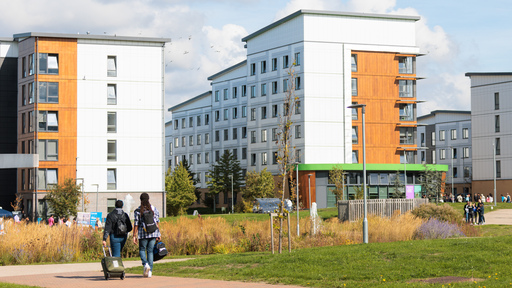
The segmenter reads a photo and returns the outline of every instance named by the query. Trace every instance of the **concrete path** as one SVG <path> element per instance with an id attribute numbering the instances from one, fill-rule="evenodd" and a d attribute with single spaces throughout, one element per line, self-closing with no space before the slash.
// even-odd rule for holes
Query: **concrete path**
<path id="1" fill-rule="evenodd" d="M 485 209 L 485 223 L 486 225 L 490 224 L 505 225 L 512 225 L 512 209 L 502 209 L 495 211 L 491 210 L 491 207 L 486 206 Z"/>
<path id="2" fill-rule="evenodd" d="M 0 283 L 11 283 L 43 287 L 55 288 L 110 287 L 114 288 L 141 287 L 145 287 L 158 288 L 163 287 L 198 288 L 208 287 L 217 288 L 274 288 L 278 287 L 295 288 L 301 288 L 298 286 L 274 285 L 259 283 L 254 283 L 200 279 L 172 277 L 154 276 L 151 278 L 144 278 L 139 274 L 127 274 L 124 280 L 118 279 L 113 279 L 105 280 L 104 275 L 101 269 L 101 263 L 95 263 L 52 264 L 48 265 L 30 265 L 0 266 Z M 123 261 L 124 266 L 128 268 L 141 265 L 141 261 Z M 185 261 L 190 259 L 163 259 L 154 264 L 168 262 Z"/>

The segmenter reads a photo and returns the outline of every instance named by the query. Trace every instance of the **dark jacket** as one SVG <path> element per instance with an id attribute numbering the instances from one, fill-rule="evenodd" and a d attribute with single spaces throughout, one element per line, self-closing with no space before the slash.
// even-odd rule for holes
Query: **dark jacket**
<path id="1" fill-rule="evenodd" d="M 103 239 L 105 242 L 109 235 L 114 233 L 115 234 L 116 225 L 117 221 L 121 217 L 123 217 L 124 222 L 126 223 L 127 229 L 128 232 L 132 231 L 133 227 L 129 217 L 127 213 L 126 213 L 120 208 L 115 208 L 114 210 L 107 215 L 105 223 Z"/>

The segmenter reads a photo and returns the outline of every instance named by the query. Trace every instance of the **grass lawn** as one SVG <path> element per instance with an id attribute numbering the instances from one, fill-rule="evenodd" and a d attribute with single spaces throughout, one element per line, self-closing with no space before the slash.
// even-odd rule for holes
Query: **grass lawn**
<path id="1" fill-rule="evenodd" d="M 308 287 L 373 287 L 377 286 L 400 287 L 439 287 L 443 284 L 447 287 L 499 287 L 512 286 L 512 263 L 510 255 L 512 254 L 512 234 L 506 236 L 433 240 L 363 244 L 295 250 L 290 254 L 251 253 L 203 256 L 196 259 L 184 262 L 159 264 L 154 267 L 154 275 L 260 282 L 298 285 Z M 431 284 L 411 281 L 420 279 L 435 278 L 444 276 L 475 278 L 478 283 L 470 282 Z M 509 230 L 498 225 L 487 225 L 482 227 L 491 234 L 501 230 Z M 143 273 L 140 267 L 129 269 L 129 273 Z"/>

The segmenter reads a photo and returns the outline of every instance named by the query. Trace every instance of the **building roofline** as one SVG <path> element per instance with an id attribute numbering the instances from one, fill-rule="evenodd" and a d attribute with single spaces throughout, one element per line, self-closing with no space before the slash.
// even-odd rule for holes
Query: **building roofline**
<path id="1" fill-rule="evenodd" d="M 437 114 L 445 113 L 463 114 L 467 114 L 471 115 L 471 111 L 453 110 L 435 110 L 431 112 L 431 113 L 417 117 L 418 121 L 420 119 L 428 118 L 426 117 L 434 116 Z"/>
<path id="2" fill-rule="evenodd" d="M 10 37 L 0 37 L 0 41 L 14 42 L 14 39 Z"/>
<path id="3" fill-rule="evenodd" d="M 243 61 L 236 64 L 221 71 L 213 75 L 208 77 L 207 80 L 213 80 L 218 77 L 224 74 L 240 67 L 244 65 L 246 65 L 247 60 L 243 60 Z"/>
<path id="4" fill-rule="evenodd" d="M 468 77 L 475 76 L 512 76 L 512 72 L 468 72 L 464 74 Z"/>
<path id="5" fill-rule="evenodd" d="M 211 96 L 212 92 L 213 91 L 208 91 L 201 94 L 183 102 L 174 106 L 169 108 L 168 111 L 171 112 L 174 110 L 181 108 L 181 107 L 196 101 L 203 98 L 207 96 Z"/>
<path id="6" fill-rule="evenodd" d="M 241 39 L 244 43 L 251 39 L 263 33 L 284 23 L 300 15 L 305 14 L 323 15 L 340 16 L 358 17 L 365 18 L 378 18 L 391 19 L 412 20 L 416 21 L 420 20 L 420 16 L 407 16 L 403 15 L 381 14 L 364 13 L 346 12 L 333 11 L 317 10 L 311 10 L 303 9 L 295 12 L 271 24 L 266 26 L 247 36 Z"/>
<path id="7" fill-rule="evenodd" d="M 171 42 L 171 38 L 165 38 L 143 37 L 124 36 L 110 35 L 103 35 L 81 34 L 71 34 L 57 33 L 35 32 L 28 32 L 24 33 L 14 34 L 13 38 L 18 41 L 22 38 L 38 37 L 57 38 L 83 39 L 104 40 L 127 41 L 147 42 L 151 42 L 162 43 Z"/>

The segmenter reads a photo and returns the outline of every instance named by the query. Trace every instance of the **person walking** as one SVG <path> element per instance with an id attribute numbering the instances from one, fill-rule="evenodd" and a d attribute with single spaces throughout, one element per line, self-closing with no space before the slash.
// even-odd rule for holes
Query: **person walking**
<path id="1" fill-rule="evenodd" d="M 132 230 L 132 224 L 127 213 L 122 210 L 123 205 L 123 201 L 117 200 L 115 203 L 115 209 L 107 215 L 105 223 L 104 231 L 103 236 L 103 246 L 106 246 L 106 240 L 110 235 L 110 243 L 112 250 L 112 257 L 121 257 L 121 252 L 127 240 L 128 233 Z"/>
<path id="2" fill-rule="evenodd" d="M 149 201 L 149 195 L 146 193 L 142 193 L 140 197 L 141 204 L 134 212 L 134 229 L 133 240 L 134 244 L 139 244 L 139 252 L 143 267 L 143 277 L 152 277 L 153 261 L 153 251 L 157 240 L 160 241 L 161 234 L 159 228 L 159 213 L 155 206 L 151 205 Z"/>
<path id="3" fill-rule="evenodd" d="M 48 224 L 51 228 L 54 224 L 55 220 L 53 216 L 52 214 L 48 220 Z"/>

